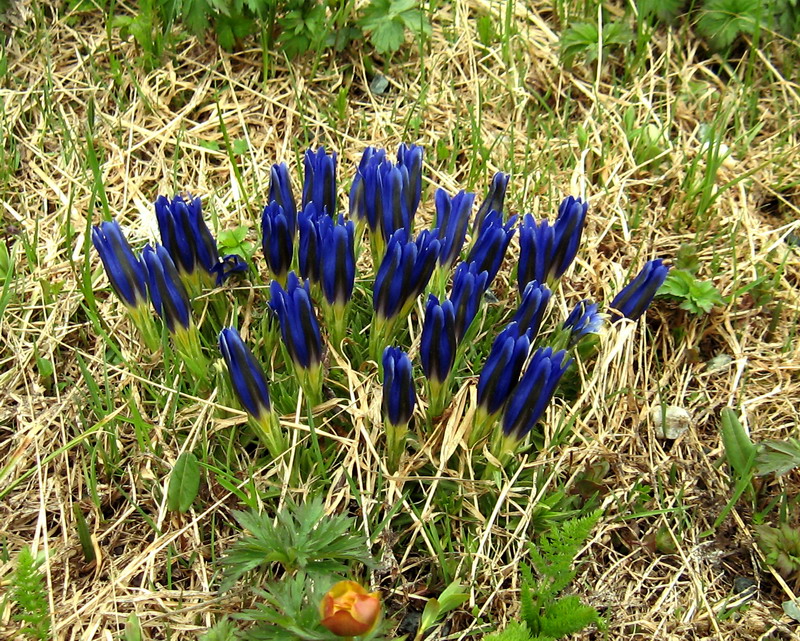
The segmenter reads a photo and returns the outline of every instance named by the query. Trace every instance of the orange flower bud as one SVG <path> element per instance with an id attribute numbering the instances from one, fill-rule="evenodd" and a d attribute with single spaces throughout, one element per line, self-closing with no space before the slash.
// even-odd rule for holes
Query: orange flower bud
<path id="1" fill-rule="evenodd" d="M 377 624 L 381 617 L 381 604 L 378 592 L 369 593 L 358 583 L 345 580 L 337 583 L 325 594 L 320 605 L 321 622 L 323 626 L 338 636 L 346 637 L 361 636 L 371 631 Z"/>

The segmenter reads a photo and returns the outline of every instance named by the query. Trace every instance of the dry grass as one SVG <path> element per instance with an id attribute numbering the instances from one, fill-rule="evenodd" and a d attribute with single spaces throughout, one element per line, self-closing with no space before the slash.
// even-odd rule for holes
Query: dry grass
<path id="1" fill-rule="evenodd" d="M 135 611 L 152 638 L 192 638 L 220 613 L 240 607 L 235 597 L 217 597 L 213 563 L 235 534 L 229 525 L 237 500 L 219 486 L 204 489 L 203 510 L 177 516 L 167 511 L 159 489 L 181 448 L 241 420 L 216 417 L 216 398 L 181 399 L 165 380 L 165 408 L 139 402 L 143 380 L 110 354 L 87 318 L 79 285 L 87 225 L 102 216 L 86 154 L 91 129 L 110 211 L 123 222 L 136 245 L 155 236 L 150 204 L 157 194 L 190 188 L 225 225 L 255 225 L 272 162 L 286 159 L 293 167 L 306 144 L 323 144 L 340 152 L 342 192 L 365 144 L 393 148 L 409 135 L 426 147 L 428 186 L 485 188 L 493 170 L 515 168 L 509 195 L 513 210 L 550 216 L 561 193 L 588 195 L 592 205 L 582 253 L 558 300 L 610 299 L 631 271 L 653 256 L 674 256 L 682 243 L 696 244 L 705 276 L 731 301 L 698 319 L 661 300 L 641 324 L 608 334 L 596 371 L 586 373 L 573 440 L 530 461 L 504 484 L 496 511 L 484 512 L 458 433 L 474 401 L 474 378 L 457 393 L 453 415 L 437 434 L 450 458 L 431 443 L 376 495 L 381 464 L 374 380 L 348 367 L 349 399 L 338 402 L 356 427 L 350 435 L 330 434 L 342 446 L 328 499 L 332 508 L 347 509 L 352 498 L 345 471 L 375 504 L 399 501 L 404 484 L 423 484 L 430 497 L 404 534 L 409 545 L 394 550 L 388 534 L 376 550 L 384 569 L 375 575 L 393 608 L 419 608 L 435 553 L 423 526 L 439 516 L 436 491 L 442 482 L 465 478 L 459 528 L 473 527 L 477 549 L 460 574 L 472 581 L 472 603 L 491 621 L 515 615 L 519 560 L 542 498 L 559 488 L 574 491 L 586 470 L 608 466 L 598 480 L 605 515 L 588 546 L 575 589 L 604 612 L 613 639 L 793 638 L 779 605 L 797 592 L 766 566 L 753 542 L 751 509 L 740 502 L 716 531 L 711 526 L 732 494 L 719 437 L 719 409 L 741 407 L 754 440 L 786 437 L 795 427 L 800 360 L 795 339 L 800 259 L 784 240 L 798 226 L 800 170 L 798 85 L 779 73 L 783 44 L 771 44 L 755 62 L 756 78 L 750 86 L 731 80 L 725 67 L 699 53 L 697 43 L 661 31 L 648 46 L 645 71 L 624 83 L 618 64 L 568 70 L 559 66 L 557 34 L 548 7 L 517 3 L 511 59 L 504 59 L 501 43 L 485 48 L 474 39 L 475 14 L 501 11 L 496 2 L 459 0 L 444 8 L 423 61 L 414 54 L 392 63 L 388 93 L 373 96 L 359 53 L 323 58 L 316 78 L 306 78 L 310 63 L 280 64 L 273 77 L 263 82 L 260 50 L 229 54 L 187 38 L 175 57 L 147 74 L 136 64 L 137 46 L 111 35 L 95 15 L 48 21 L 24 2 L 16 8 L 1 91 L 5 158 L 19 154 L 19 167 L 3 171 L 1 186 L 5 243 L 16 248 L 17 288 L 0 322 L 0 459 L 10 491 L 0 503 L 5 560 L 0 566 L 0 584 L 6 585 L 15 552 L 27 544 L 43 551 L 56 639 L 112 639 Z M 705 217 L 696 218 L 697 199 L 685 193 L 690 164 L 701 152 L 699 128 L 721 114 L 725 142 L 735 150 L 713 180 L 719 194 Z M 669 122 L 670 154 L 658 170 L 637 166 L 623 127 L 623 113 L 631 107 L 639 124 Z M 144 361 L 141 377 L 154 370 L 114 298 L 102 295 L 100 314 L 128 362 Z M 649 410 L 662 403 L 684 407 L 694 415 L 691 429 L 673 444 L 655 438 Z M 97 480 L 100 509 L 87 494 L 87 469 L 104 466 L 89 457 L 94 445 L 113 446 L 127 453 L 113 483 L 103 471 Z M 85 423 L 87 397 L 80 360 L 120 404 L 98 424 Z M 128 410 L 138 402 L 162 457 L 140 450 L 130 423 L 114 436 L 103 426 Z M 719 618 L 737 576 L 757 581 L 758 599 L 740 618 Z M 73 513 L 76 502 L 87 516 L 99 558 L 96 564 L 83 563 Z M 243 195 L 225 151 L 220 118 L 232 139 L 246 139 L 249 151 L 238 158 L 248 193 Z M 784 495 L 797 516 L 798 473 L 764 481 L 763 497 Z M 756 91 L 759 129 L 749 144 L 735 144 L 745 128 L 744 102 Z M 762 275 L 772 279 L 766 301 L 740 289 Z M 347 91 L 347 117 L 339 121 L 329 107 L 342 87 Z M 258 470 L 258 485 L 280 483 L 285 466 Z M 470 174 L 476 134 L 491 155 Z M 8 605 L 0 614 L 0 637 L 15 637 Z M 414 477 L 415 468 L 430 459 L 437 474 L 429 480 Z M 185 559 L 165 590 L 167 557 Z M 708 370 L 706 361 L 723 353 L 733 360 L 721 369 Z M 52 377 L 41 377 L 37 357 L 54 363 Z M 121 84 L 113 81 L 112 57 L 123 65 Z M 98 292 L 107 283 L 91 255 Z M 500 299 L 511 291 L 506 274 L 496 288 Z M 638 506 L 635 498 L 647 485 L 655 495 Z M 23 235 L 34 245 L 35 265 L 23 250 Z M 572 409 L 555 406 L 548 426 Z M 419 117 L 419 131 L 405 132 L 405 124 Z M 303 443 L 308 429 L 300 425 L 294 442 Z M 587 146 L 578 145 L 578 127 L 586 130 Z M 470 619 L 455 617 L 454 632 Z"/>

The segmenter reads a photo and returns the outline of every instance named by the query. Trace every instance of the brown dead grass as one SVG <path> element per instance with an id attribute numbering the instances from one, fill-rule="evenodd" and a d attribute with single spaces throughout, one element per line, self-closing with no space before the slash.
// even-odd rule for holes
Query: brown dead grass
<path id="1" fill-rule="evenodd" d="M 309 61 L 280 67 L 263 83 L 259 50 L 228 54 L 190 38 L 180 43 L 177 55 L 149 73 L 136 66 L 137 48 L 89 14 L 51 21 L 22 1 L 14 11 L 2 89 L 4 144 L 21 159 L 1 186 L 5 243 L 15 247 L 19 274 L 16 295 L 0 322 L 0 456 L 8 485 L 34 469 L 0 504 L 4 546 L 11 555 L 27 544 L 44 553 L 56 639 L 112 639 L 135 611 L 152 638 L 190 638 L 239 603 L 216 594 L 212 559 L 230 542 L 233 498 L 220 487 L 208 487 L 203 510 L 175 517 L 149 488 L 164 484 L 169 467 L 180 452 L 170 430 L 186 430 L 189 444 L 202 432 L 227 426 L 212 414 L 216 398 L 197 399 L 172 421 L 169 406 L 145 415 L 163 440 L 163 461 L 138 452 L 132 433 L 121 434 L 120 448 L 131 448 L 124 495 L 101 479 L 102 509 L 96 510 L 85 488 L 86 449 L 56 450 L 73 439 L 109 439 L 100 422 L 93 431 L 77 423 L 85 396 L 77 358 L 98 375 L 105 356 L 83 312 L 77 277 L 87 225 L 101 216 L 85 159 L 89 114 L 110 209 L 138 244 L 155 236 L 150 204 L 157 194 L 190 188 L 225 225 L 255 225 L 271 162 L 295 160 L 308 141 L 338 150 L 344 186 L 365 144 L 396 148 L 409 116 L 421 117 L 418 142 L 426 146 L 428 183 L 455 191 L 468 176 L 469 112 L 480 113 L 480 137 L 492 151 L 476 185 L 483 191 L 493 170 L 518 163 L 509 194 L 512 210 L 550 216 L 560 193 L 585 193 L 592 203 L 584 248 L 561 293 L 570 303 L 586 295 L 606 301 L 648 257 L 673 255 L 683 243 L 695 243 L 694 201 L 681 192 L 690 159 L 700 152 L 699 127 L 727 108 L 731 133 L 745 92 L 715 60 L 698 52 L 698 43 L 663 32 L 650 45 L 647 72 L 626 85 L 612 78 L 612 65 L 564 70 L 558 60 L 558 37 L 549 7 L 517 2 L 512 60 L 504 61 L 500 44 L 484 49 L 473 36 L 476 14 L 505 10 L 492 1 L 459 0 L 442 11 L 447 30 L 436 25 L 422 73 L 416 53 L 394 61 L 387 95 L 372 95 L 359 53 L 323 57 L 316 78 L 308 78 Z M 784 240 L 799 227 L 798 84 L 780 75 L 777 42 L 765 49 L 756 65 L 761 129 L 743 153 L 726 161 L 715 179 L 718 190 L 735 177 L 748 176 L 715 200 L 706 244 L 699 247 L 702 272 L 727 297 L 758 276 L 780 274 L 766 304 L 747 292 L 699 319 L 660 301 L 641 324 L 607 334 L 596 372 L 586 372 L 572 443 L 529 462 L 540 482 L 535 488 L 517 484 L 522 468 L 505 485 L 494 513 L 482 513 L 458 432 L 474 401 L 474 380 L 457 394 L 451 419 L 436 436 L 453 459 L 430 447 L 420 453 L 439 470 L 428 488 L 433 498 L 441 480 L 465 477 L 466 518 L 476 521 L 479 546 L 463 575 L 472 580 L 472 602 L 489 621 L 514 616 L 519 562 L 538 500 L 558 487 L 575 488 L 582 473 L 596 464 L 608 468 L 597 480 L 606 513 L 588 546 L 575 588 L 608 620 L 611 639 L 677 639 L 790 638 L 793 634 L 779 604 L 795 596 L 794 589 L 764 565 L 753 541 L 750 510 L 739 503 L 714 535 L 704 536 L 730 497 L 731 483 L 720 460 L 719 409 L 741 407 L 754 440 L 785 437 L 796 427 L 799 360 L 795 341 L 800 261 Z M 345 470 L 369 497 L 381 469 L 375 385 L 350 367 L 350 399 L 339 402 L 356 425 L 351 437 L 337 435 L 343 456 L 328 499 L 332 509 L 347 508 L 351 498 Z M 393 608 L 420 607 L 430 565 L 410 553 L 415 539 L 436 556 L 417 517 L 406 549 L 392 549 L 390 537 L 379 554 L 385 571 L 375 575 Z M 622 114 L 630 107 L 642 125 L 671 114 L 669 159 L 656 171 L 637 166 L 622 128 Z M 692 429 L 671 445 L 655 438 L 649 414 L 659 403 L 682 406 L 693 414 Z M 128 360 L 146 358 L 115 300 L 108 298 L 100 310 Z M 739 576 L 757 581 L 757 602 L 737 618 L 718 618 Z M 250 146 L 240 165 L 254 202 L 244 199 L 225 151 L 219 118 L 233 139 L 245 138 Z M 100 561 L 88 567 L 82 562 L 72 505 L 76 502 L 87 516 Z M 796 511 L 797 472 L 765 482 L 765 497 L 785 492 Z M 121 363 L 110 367 L 109 390 L 137 390 L 137 378 Z M 653 514 L 627 520 L 638 486 L 656 487 L 660 497 L 641 506 Z M 556 138 L 535 125 L 545 107 L 570 116 Z M 172 590 L 164 590 L 167 552 L 188 559 Z M 466 147 L 453 172 L 434 153 L 438 144 Z M 325 108 L 343 87 L 348 92 L 347 117 L 339 122 Z M 36 240 L 37 266 L 29 265 L 20 239 L 22 231 Z M 406 479 L 400 475 L 376 501 L 395 502 Z M 0 613 L 0 636 L 15 636 L 9 604 Z M 36 356 L 52 360 L 56 368 L 49 382 L 37 374 Z M 125 68 L 123 84 L 113 83 L 111 53 Z M 221 531 L 211 550 L 205 533 L 213 516 Z M 729 365 L 710 371 L 705 363 L 719 354 L 731 356 Z M 260 482 L 280 481 L 283 468 L 261 470 Z M 0 563 L 0 584 L 6 585 L 14 561 Z M 578 148 L 577 126 L 587 131 L 588 148 Z M 67 222 L 78 235 L 70 248 L 64 242 Z M 133 504 L 148 512 L 160 534 L 143 520 Z M 422 520 L 435 518 L 433 499 L 422 510 Z M 635 210 L 643 216 L 636 230 L 627 226 Z M 295 442 L 302 443 L 308 428 L 298 423 Z M 550 426 L 565 408 L 553 407 Z"/>

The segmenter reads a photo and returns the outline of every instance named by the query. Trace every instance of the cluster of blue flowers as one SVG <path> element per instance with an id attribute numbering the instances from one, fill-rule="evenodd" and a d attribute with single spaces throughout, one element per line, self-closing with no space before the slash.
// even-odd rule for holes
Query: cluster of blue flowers
<path id="1" fill-rule="evenodd" d="M 414 233 L 414 221 L 422 196 L 423 148 L 403 144 L 393 161 L 384 149 L 366 148 L 353 178 L 347 217 L 337 210 L 337 156 L 320 149 L 305 152 L 302 195 L 298 206 L 286 164 L 272 165 L 267 202 L 261 216 L 262 253 L 271 278 L 269 305 L 280 323 L 281 336 L 301 387 L 313 403 L 322 399 L 324 341 L 313 301 L 319 301 L 331 348 L 339 349 L 348 329 L 348 317 L 362 237 L 369 234 L 374 277 L 370 354 L 383 371 L 383 408 L 389 467 L 397 470 L 417 397 L 410 355 L 393 345 L 396 333 L 422 293 L 434 286 L 426 301 L 419 346 L 420 361 L 427 384 L 428 415 L 435 419 L 450 402 L 453 377 L 484 297 L 499 272 L 511 240 L 519 229 L 519 256 L 517 274 L 520 303 L 510 322 L 496 335 L 478 381 L 476 418 L 468 440 L 473 447 L 487 439 L 499 419 L 503 429 L 491 438 L 494 452 L 508 451 L 531 432 L 544 413 L 581 340 L 601 331 L 605 320 L 638 319 L 648 307 L 670 268 L 654 259 L 611 302 L 608 316 L 599 313 L 598 303 L 582 300 L 557 330 L 546 336 L 547 345 L 539 335 L 552 296 L 551 289 L 571 265 L 579 248 L 589 203 L 570 196 L 561 203 L 554 224 L 530 216 L 503 218 L 509 176 L 499 172 L 473 220 L 475 194 L 461 191 L 452 196 L 442 189 L 435 190 L 435 227 Z M 172 201 L 160 196 L 155 205 L 162 243 L 135 256 L 115 221 L 95 226 L 92 237 L 113 288 L 141 328 L 148 298 L 188 361 L 203 361 L 192 318 L 190 296 L 204 286 L 221 285 L 230 274 L 248 269 L 239 256 L 220 257 L 214 240 L 202 217 L 200 200 L 176 196 Z M 286 445 L 270 402 L 266 374 L 235 328 L 225 327 L 219 335 L 219 345 L 234 390 L 272 453 L 278 456 Z"/>

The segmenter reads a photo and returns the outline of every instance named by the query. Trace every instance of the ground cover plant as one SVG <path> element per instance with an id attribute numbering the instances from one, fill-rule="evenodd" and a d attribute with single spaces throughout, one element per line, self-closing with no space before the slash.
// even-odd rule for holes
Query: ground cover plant
<path id="1" fill-rule="evenodd" d="M 183 33 L 148 64 L 140 41 L 106 12 L 15 3 L 5 12 L 0 173 L 4 242 L 0 244 L 0 335 L 1 634 L 23 638 L 329 638 L 333 635 L 549 638 L 790 638 L 797 616 L 797 270 L 797 46 L 765 28 L 718 55 L 697 38 L 692 23 L 641 25 L 626 5 L 469 2 L 420 5 L 433 30 L 386 61 L 365 44 L 288 60 L 255 40 L 233 55 Z M 566 369 L 550 401 L 491 404 L 482 376 L 499 335 L 512 355 L 534 342 L 530 371 Z M 561 221 L 581 219 L 580 247 L 562 274 L 538 271 L 530 249 L 569 194 Z M 372 162 L 398 181 L 413 221 L 359 210 Z M 562 37 L 573 23 L 619 21 L 636 38 L 627 44 L 615 36 L 591 56 L 579 49 L 565 67 Z M 382 284 L 400 278 L 382 258 L 406 251 L 412 237 L 422 249 L 441 244 L 427 286 L 415 279 L 380 296 Z M 534 274 L 549 286 L 526 294 L 549 310 L 531 337 L 509 330 Z M 497 273 L 471 268 L 484 229 L 509 242 Z M 622 292 L 642 268 L 667 280 L 649 310 Z M 139 273 L 105 269 L 92 240 L 122 261 L 117 226 L 144 263 Z M 575 346 L 560 327 L 576 308 L 588 335 Z M 531 433 L 511 449 L 499 426 L 526 420 Z M 207 229 L 177 224 L 196 198 Z M 552 381 L 530 375 L 527 388 L 546 392 Z M 124 4 L 110 14 L 137 17 Z"/>

